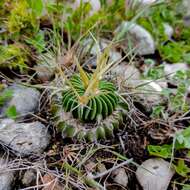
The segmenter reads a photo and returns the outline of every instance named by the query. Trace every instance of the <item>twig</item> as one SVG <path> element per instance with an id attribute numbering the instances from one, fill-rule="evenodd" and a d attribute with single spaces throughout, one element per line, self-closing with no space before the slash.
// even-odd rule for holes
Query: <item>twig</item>
<path id="1" fill-rule="evenodd" d="M 94 179 L 100 178 L 108 174 L 121 167 L 134 161 L 133 160 L 132 158 L 130 159 L 125 161 L 120 164 L 118 164 L 118 165 L 107 170 L 95 176 L 92 176 L 93 180 Z"/>

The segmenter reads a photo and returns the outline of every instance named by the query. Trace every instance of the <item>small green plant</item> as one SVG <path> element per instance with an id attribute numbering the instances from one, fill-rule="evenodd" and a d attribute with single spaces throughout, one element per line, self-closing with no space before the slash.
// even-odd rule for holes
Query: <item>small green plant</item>
<path id="1" fill-rule="evenodd" d="M 0 90 L 2 90 L 4 91 L 0 93 L 0 107 L 2 107 L 6 101 L 10 99 L 11 97 L 12 99 L 13 91 L 9 89 L 5 90 L 2 89 L 4 89 L 3 85 Z"/>
<path id="2" fill-rule="evenodd" d="M 0 88 L 0 91 L 2 91 L 0 94 L 0 107 L 3 107 L 7 101 L 8 101 L 12 98 L 13 94 L 13 91 L 10 89 L 3 89 L 6 88 L 2 85 Z M 15 106 L 9 106 L 5 111 L 5 115 L 10 118 L 15 119 L 17 117 L 17 113 L 16 108 Z"/>
<path id="3" fill-rule="evenodd" d="M 11 106 L 7 108 L 5 114 L 8 118 L 15 119 L 16 119 L 16 118 L 18 115 L 17 111 L 15 106 Z"/>
<path id="4" fill-rule="evenodd" d="M 79 74 L 75 74 L 70 77 L 67 81 L 67 88 L 63 90 L 62 97 L 62 102 L 57 111 L 55 117 L 57 121 L 57 125 L 62 131 L 64 137 L 76 137 L 80 140 L 85 139 L 91 141 L 95 141 L 99 139 L 110 137 L 114 136 L 114 131 L 119 128 L 119 126 L 123 119 L 123 106 L 120 106 L 121 100 L 118 95 L 113 83 L 107 81 L 102 79 L 103 75 L 107 70 L 111 66 L 106 64 L 108 58 L 109 52 L 107 47 L 105 51 L 106 52 L 98 54 L 97 63 L 97 67 L 93 74 L 87 74 L 79 64 L 76 60 Z"/>
<path id="5" fill-rule="evenodd" d="M 12 44 L 5 46 L 0 46 L 0 68 L 7 68 L 14 69 L 18 69 L 22 72 L 27 68 L 28 54 L 27 49 L 24 48 L 22 44 L 16 43 L 18 44 L 14 43 L 16 44 Z"/>
<path id="6" fill-rule="evenodd" d="M 173 63 L 176 63 L 182 61 L 186 61 L 184 60 L 188 61 L 188 55 L 190 51 L 190 49 L 189 45 L 185 44 L 185 42 L 184 41 L 176 42 L 173 41 L 169 42 L 165 45 L 161 46 L 158 48 L 161 56 L 163 57 L 163 60 L 169 61 Z"/>
<path id="7" fill-rule="evenodd" d="M 190 51 L 189 46 L 189 31 L 188 27 L 185 27 L 182 22 L 184 14 L 184 11 L 178 11 L 179 7 L 180 7 L 181 1 L 179 0 L 175 0 L 173 1 L 169 1 L 166 3 L 161 3 L 155 6 L 150 7 L 150 9 L 143 14 L 138 20 L 137 18 L 137 22 L 149 31 L 153 36 L 155 40 L 157 48 L 163 60 L 164 60 L 168 61 L 172 63 L 179 62 L 184 62 L 182 61 L 188 62 L 190 61 L 189 54 Z M 172 41 L 166 34 L 165 29 L 165 24 L 169 24 L 174 29 Z"/>

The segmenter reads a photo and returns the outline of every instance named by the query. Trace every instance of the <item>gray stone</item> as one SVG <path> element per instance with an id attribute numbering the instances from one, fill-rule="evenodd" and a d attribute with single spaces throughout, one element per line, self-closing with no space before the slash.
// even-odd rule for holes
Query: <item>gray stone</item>
<path id="1" fill-rule="evenodd" d="M 114 175 L 113 180 L 114 182 L 119 183 L 117 184 L 124 186 L 122 187 L 127 187 L 128 183 L 128 177 L 126 173 L 124 168 L 119 168 L 115 170 L 112 172 L 113 177 Z"/>
<path id="2" fill-rule="evenodd" d="M 126 83 L 133 83 L 133 81 L 140 80 L 140 78 L 141 76 L 139 71 L 135 66 L 127 64 L 128 63 L 123 62 L 122 63 L 118 65 L 114 68 L 113 68 L 111 72 L 120 78 L 121 78 L 122 81 L 126 81 Z"/>
<path id="3" fill-rule="evenodd" d="M 3 158 L 2 156 L 0 159 L 0 190 L 11 190 L 12 188 L 12 184 L 14 180 L 14 172 L 6 170 L 8 169 L 8 160 Z"/>
<path id="4" fill-rule="evenodd" d="M 34 113 L 37 109 L 39 104 L 40 94 L 36 89 L 25 87 L 17 85 L 14 85 L 8 88 L 9 89 L 13 91 L 13 96 L 5 105 L 2 109 L 2 114 L 4 115 L 8 107 L 13 106 L 15 106 L 18 114 L 22 116 L 25 116 L 29 114 L 30 113 Z"/>
<path id="5" fill-rule="evenodd" d="M 34 169 L 30 169 L 25 172 L 23 177 L 22 180 L 23 185 L 28 186 L 30 186 L 32 183 L 36 178 L 37 173 L 36 172 Z"/>
<path id="6" fill-rule="evenodd" d="M 164 63 L 164 72 L 166 76 L 168 79 L 172 79 L 172 78 L 176 73 L 178 71 L 187 71 L 189 68 L 187 64 L 185 63 L 174 63 L 172 64 Z"/>
<path id="7" fill-rule="evenodd" d="M 162 159 L 149 159 L 142 163 L 138 168 L 136 172 L 136 176 L 139 182 L 143 188 L 143 190 L 167 190 L 168 187 L 171 179 L 175 173 L 171 165 L 171 167 L 170 168 L 170 163 Z"/>
<path id="8" fill-rule="evenodd" d="M 146 112 L 151 112 L 153 107 L 161 104 L 166 102 L 168 100 L 162 95 L 162 91 L 166 86 L 167 88 L 167 82 L 161 81 L 154 81 L 156 82 L 149 80 L 138 80 L 140 81 L 135 81 L 135 83 L 131 84 L 132 87 L 131 92 L 134 93 L 134 96 L 137 101 L 138 102 L 143 106 Z"/>
<path id="9" fill-rule="evenodd" d="M 184 14 L 184 10 L 186 13 L 186 15 L 190 15 L 190 0 L 183 0 L 182 3 L 182 10 Z"/>
<path id="10" fill-rule="evenodd" d="M 50 67 L 43 65 L 36 65 L 34 68 L 36 71 L 37 76 L 40 81 L 45 82 L 50 80 L 54 73 L 53 69 L 50 68 Z"/>
<path id="11" fill-rule="evenodd" d="M 15 121 L 11 119 L 5 119 L 0 122 L 0 139 L 1 143 L 2 143 L 9 147 L 14 151 L 15 151 L 15 154 L 25 156 L 25 155 L 36 154 L 40 154 L 47 146 L 49 144 L 50 136 L 45 126 L 39 122 L 25 123 L 15 123 Z"/>
<path id="12" fill-rule="evenodd" d="M 171 38 L 174 32 L 174 30 L 171 25 L 167 24 L 169 23 L 165 23 L 163 24 L 164 28 L 164 31 L 166 35 L 169 39 Z"/>
<path id="13" fill-rule="evenodd" d="M 132 47 L 134 50 L 134 52 L 140 55 L 145 55 L 154 54 L 155 50 L 155 44 L 154 40 L 152 36 L 146 29 L 139 25 L 131 22 L 125 21 L 123 22 L 122 22 L 120 26 L 116 29 L 115 33 L 116 39 L 120 40 L 122 39 L 126 39 L 124 40 L 126 41 L 122 42 L 123 46 L 127 49 L 129 48 L 129 43 L 131 43 Z"/>

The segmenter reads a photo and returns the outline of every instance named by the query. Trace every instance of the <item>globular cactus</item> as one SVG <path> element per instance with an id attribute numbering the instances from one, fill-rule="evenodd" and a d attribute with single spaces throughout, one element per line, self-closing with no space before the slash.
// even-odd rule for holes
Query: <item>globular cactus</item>
<path id="1" fill-rule="evenodd" d="M 75 137 L 79 140 L 85 139 L 91 141 L 95 141 L 99 139 L 113 137 L 114 135 L 114 131 L 118 129 L 123 119 L 123 111 L 121 107 L 119 107 L 119 98 L 116 93 L 116 89 L 112 83 L 104 80 L 99 81 L 99 85 L 96 93 L 90 97 L 86 105 L 80 105 L 75 89 L 81 98 L 85 92 L 85 88 L 79 75 L 76 74 L 71 77 L 70 82 L 72 84 L 72 88 L 70 87 L 62 93 L 62 104 L 57 111 L 56 116 L 57 125 L 61 130 L 64 137 L 71 137 L 71 138 Z"/>
<path id="2" fill-rule="evenodd" d="M 83 105 L 79 106 L 79 102 L 77 101 L 77 97 L 73 89 L 70 89 L 65 91 L 64 90 L 62 102 L 63 100 L 63 107 L 65 112 L 72 112 L 73 117 L 85 122 L 95 121 L 99 119 L 97 118 L 104 119 L 111 114 L 112 114 L 116 107 L 118 103 L 118 98 L 116 94 L 115 93 L 116 90 L 113 84 L 109 82 L 103 80 L 99 82 L 99 86 L 97 90 L 97 93 L 91 97 L 86 105 Z M 73 87 L 81 97 L 82 97 L 85 92 L 85 88 L 81 80 L 79 75 L 74 75 L 70 80 L 71 83 Z"/>
<path id="3" fill-rule="evenodd" d="M 114 136 L 114 132 L 118 129 L 121 124 L 123 120 L 124 109 L 119 105 L 123 104 L 117 93 L 117 89 L 115 88 L 114 84 L 108 81 L 102 79 L 102 71 L 107 66 L 102 64 L 98 64 L 97 68 L 93 74 L 86 74 L 79 64 L 77 65 L 80 74 L 75 74 L 70 77 L 67 81 L 67 85 L 63 92 L 61 97 L 61 101 L 56 105 L 57 109 L 54 111 L 55 115 L 56 126 L 61 130 L 63 138 L 69 137 L 74 138 L 80 140 L 87 140 L 92 142 L 101 139 L 109 138 Z"/>

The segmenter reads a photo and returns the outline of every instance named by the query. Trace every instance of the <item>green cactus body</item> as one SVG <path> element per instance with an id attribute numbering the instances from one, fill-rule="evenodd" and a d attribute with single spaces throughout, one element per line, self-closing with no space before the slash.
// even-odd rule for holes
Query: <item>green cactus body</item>
<path id="1" fill-rule="evenodd" d="M 116 89 L 113 83 L 104 80 L 100 80 L 96 92 L 92 94 L 88 94 L 88 100 L 86 104 L 81 104 L 78 99 L 78 94 L 81 98 L 84 94 L 86 89 L 79 75 L 76 74 L 71 77 L 72 78 L 68 81 L 73 85 L 63 92 L 62 97 L 62 103 L 57 110 L 56 117 L 58 127 L 62 130 L 63 137 L 77 137 L 78 141 L 84 139 L 90 141 L 95 141 L 99 139 L 102 139 L 114 136 L 114 130 L 118 129 L 119 126 L 123 119 L 123 112 L 119 105 L 119 98 L 116 93 Z M 88 75 L 89 79 L 91 79 L 91 75 Z"/>

